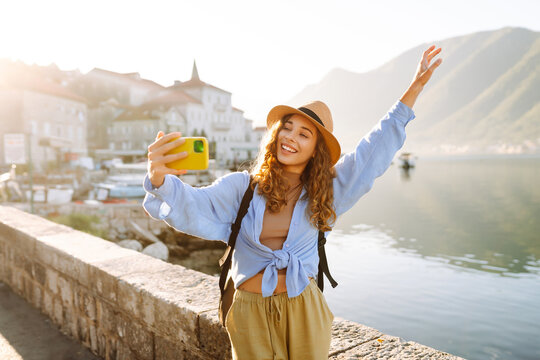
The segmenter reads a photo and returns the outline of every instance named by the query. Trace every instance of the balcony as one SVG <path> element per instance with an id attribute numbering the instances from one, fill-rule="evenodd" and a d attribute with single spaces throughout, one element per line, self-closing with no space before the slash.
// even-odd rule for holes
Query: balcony
<path id="1" fill-rule="evenodd" d="M 212 123 L 212 128 L 215 130 L 230 130 L 231 128 L 231 121 L 227 121 L 213 120 Z"/>
<path id="2" fill-rule="evenodd" d="M 214 104 L 213 108 L 215 112 L 222 112 L 222 113 L 226 111 L 227 107 L 227 105 L 219 103 L 215 103 L 217 104 Z"/>

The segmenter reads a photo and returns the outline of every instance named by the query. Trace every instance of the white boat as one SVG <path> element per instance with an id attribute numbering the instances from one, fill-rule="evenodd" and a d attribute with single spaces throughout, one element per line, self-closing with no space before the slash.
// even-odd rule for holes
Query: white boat
<path id="1" fill-rule="evenodd" d="M 143 182 L 147 171 L 146 166 L 147 166 L 146 162 L 140 163 L 126 164 L 119 162 L 112 162 L 110 165 L 109 176 L 102 182 L 93 184 L 94 189 L 91 194 L 89 194 L 90 199 L 95 200 L 105 201 L 109 199 L 140 198 L 145 197 L 145 192 L 143 186 Z"/>

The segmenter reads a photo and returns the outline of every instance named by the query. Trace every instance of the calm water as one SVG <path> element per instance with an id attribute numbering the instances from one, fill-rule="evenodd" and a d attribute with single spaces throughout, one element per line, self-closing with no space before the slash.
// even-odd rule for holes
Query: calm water
<path id="1" fill-rule="evenodd" d="M 417 160 L 417 166 L 406 174 L 394 164 L 375 183 L 374 187 L 351 210 L 340 217 L 326 245 L 330 269 L 339 286 L 332 288 L 326 280 L 324 293 L 334 314 L 375 328 L 385 333 L 413 341 L 472 360 L 489 359 L 540 359 L 540 158 L 478 158 L 477 159 Z"/>

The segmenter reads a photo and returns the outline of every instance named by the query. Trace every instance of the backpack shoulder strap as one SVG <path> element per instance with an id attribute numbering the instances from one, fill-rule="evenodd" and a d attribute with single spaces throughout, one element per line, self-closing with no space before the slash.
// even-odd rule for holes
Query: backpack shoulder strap
<path id="1" fill-rule="evenodd" d="M 241 203 L 235 222 L 231 226 L 231 233 L 228 241 L 228 245 L 223 257 L 219 260 L 219 264 L 221 268 L 221 274 L 219 283 L 222 296 L 223 295 L 228 272 L 230 268 L 232 259 L 232 253 L 234 249 L 236 243 L 236 239 L 240 229 L 242 220 L 245 215 L 246 214 L 253 196 L 253 175 L 250 175 L 249 183 L 247 188 L 242 199 Z"/>
<path id="2" fill-rule="evenodd" d="M 322 292 L 324 288 L 324 284 L 323 273 L 327 277 L 331 284 L 334 289 L 338 284 L 333 278 L 330 273 L 329 270 L 324 246 L 326 242 L 326 239 L 324 235 L 324 232 L 319 230 L 318 242 L 319 264 L 319 270 L 318 274 L 317 279 L 318 286 Z"/>

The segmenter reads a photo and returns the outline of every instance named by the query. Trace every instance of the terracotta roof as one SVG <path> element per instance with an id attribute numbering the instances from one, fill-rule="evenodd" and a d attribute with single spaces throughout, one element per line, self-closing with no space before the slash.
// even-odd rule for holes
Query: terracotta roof
<path id="1" fill-rule="evenodd" d="M 254 130 L 255 131 L 266 131 L 267 129 L 267 127 L 265 126 L 257 126 L 259 127 L 255 127 Z"/>
<path id="2" fill-rule="evenodd" d="M 141 78 L 140 77 L 139 73 L 135 72 L 131 73 L 119 73 L 99 68 L 94 68 L 85 75 L 87 75 L 92 72 L 98 72 L 128 80 L 139 83 L 139 84 L 142 83 L 150 86 L 163 88 L 165 87 L 153 81 Z M 135 75 L 140 78 L 139 79 L 132 77 Z"/>
<path id="3" fill-rule="evenodd" d="M 180 90 L 173 90 L 163 95 L 153 99 L 143 104 L 143 106 L 148 107 L 153 107 L 162 105 L 169 106 L 180 105 L 178 104 L 195 103 L 200 104 L 201 102 L 193 97 Z"/>
<path id="4" fill-rule="evenodd" d="M 52 79 L 52 76 L 46 72 L 43 67 L 33 66 L 31 67 L 21 62 L 12 62 L 3 60 L 0 65 L 0 80 L 2 88 L 7 89 L 14 89 L 31 91 L 68 99 L 82 103 L 88 104 L 88 101 Z"/>
<path id="5" fill-rule="evenodd" d="M 44 79 L 34 78 L 36 79 L 21 79 L 10 85 L 13 87 L 23 89 L 25 90 L 37 92 L 54 96 L 59 97 L 65 98 L 82 103 L 88 104 L 88 101 L 84 98 L 74 93 L 68 89 L 61 85 Z"/>
<path id="6" fill-rule="evenodd" d="M 204 87 L 208 87 L 213 88 L 226 93 L 231 94 L 230 92 L 204 82 L 202 80 L 198 79 L 191 79 L 187 81 L 180 84 L 173 85 L 168 88 L 178 88 L 183 89 L 181 88 Z"/>
<path id="7" fill-rule="evenodd" d="M 136 106 L 133 106 L 128 104 L 120 103 L 117 101 L 111 101 L 113 100 L 117 100 L 114 98 L 110 98 L 106 100 L 104 99 L 87 99 L 89 109 L 90 108 L 99 108 L 105 105 L 113 106 L 114 107 L 120 109 L 129 109 L 136 108 Z"/>
<path id="8" fill-rule="evenodd" d="M 152 111 L 148 109 L 140 108 L 134 108 L 136 109 L 127 110 L 114 119 L 114 121 L 140 120 L 156 120 L 161 119 L 159 118 L 161 117 L 152 115 Z"/>
<path id="9" fill-rule="evenodd" d="M 233 106 L 232 109 L 243 113 L 244 111 L 240 109 Z"/>

